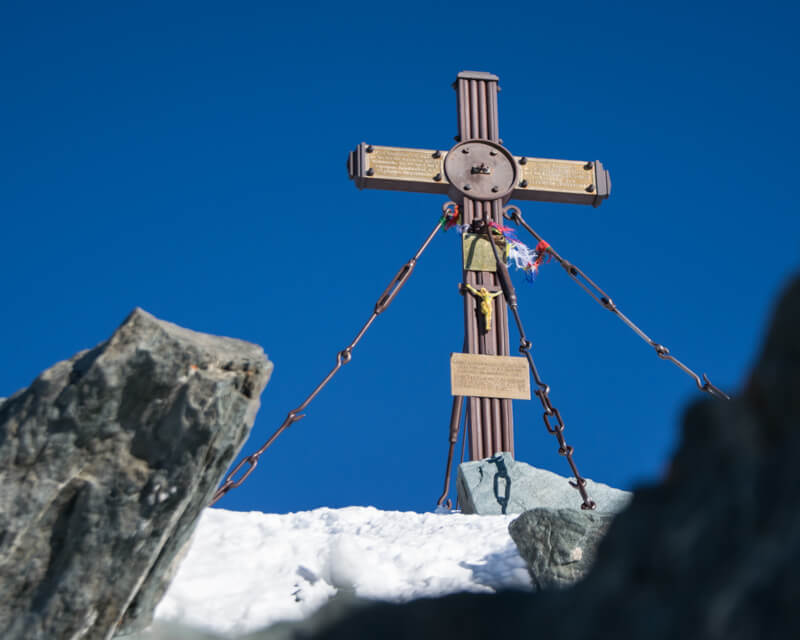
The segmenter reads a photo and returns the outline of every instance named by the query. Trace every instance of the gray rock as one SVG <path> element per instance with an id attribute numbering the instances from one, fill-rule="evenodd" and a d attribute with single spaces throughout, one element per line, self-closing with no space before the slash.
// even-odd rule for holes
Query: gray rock
<path id="1" fill-rule="evenodd" d="M 536 468 L 526 463 L 514 460 L 509 452 L 502 452 L 491 458 L 461 464 L 458 469 L 457 478 L 458 497 L 462 512 L 466 514 L 476 513 L 482 515 L 514 514 L 540 507 L 580 509 L 582 504 L 581 496 L 570 484 L 568 479 L 546 470 Z M 626 507 L 631 498 L 632 493 L 587 479 L 587 491 L 597 505 L 597 512 L 617 513 Z"/>
<path id="2" fill-rule="evenodd" d="M 369 607 L 313 637 L 318 640 L 372 637 L 384 639 L 463 640 L 493 637 L 534 637 L 552 640 L 593 640 L 599 638 L 665 640 L 783 640 L 800 637 L 800 505 L 797 460 L 800 456 L 800 278 L 795 278 L 778 306 L 763 351 L 743 392 L 730 401 L 706 398 L 695 403 L 684 416 L 682 438 L 667 478 L 659 485 L 637 489 L 629 507 L 618 514 L 598 547 L 596 562 L 584 579 L 566 589 L 529 594 L 511 592 L 494 595 L 463 594 L 396 605 L 383 604 Z"/>
<path id="3" fill-rule="evenodd" d="M 535 590 L 542 590 L 566 587 L 576 582 L 585 575 L 594 562 L 597 546 L 607 531 L 613 518 L 612 514 L 566 509 L 537 508 L 526 512 L 509 524 L 509 532 L 528 568 Z"/>
<path id="4" fill-rule="evenodd" d="M 103 639 L 150 624 L 153 609 L 173 577 L 180 552 L 193 531 L 198 514 L 206 506 L 224 472 L 245 441 L 259 406 L 259 397 L 273 368 L 259 347 L 241 341 L 192 332 L 135 309 L 108 341 L 45 370 L 29 387 L 0 404 L 0 637 L 5 639 Z"/>

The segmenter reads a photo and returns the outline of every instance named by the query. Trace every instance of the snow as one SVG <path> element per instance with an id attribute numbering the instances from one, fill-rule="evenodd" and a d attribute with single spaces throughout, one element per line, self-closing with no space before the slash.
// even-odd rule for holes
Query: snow
<path id="1" fill-rule="evenodd" d="M 338 592 L 347 591 L 361 597 L 397 602 L 463 591 L 492 592 L 501 588 L 530 589 L 530 577 L 506 528 L 516 516 L 480 516 L 455 513 L 424 513 L 383 511 L 370 507 L 350 507 L 341 509 L 322 508 L 306 512 L 275 514 L 205 509 L 177 575 L 155 612 L 155 622 L 176 623 L 230 637 L 264 628 L 278 621 L 305 619 Z"/>

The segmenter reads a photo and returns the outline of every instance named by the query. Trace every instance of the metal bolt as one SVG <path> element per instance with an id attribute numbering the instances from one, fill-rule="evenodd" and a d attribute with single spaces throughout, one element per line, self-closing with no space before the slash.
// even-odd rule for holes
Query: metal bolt
<path id="1" fill-rule="evenodd" d="M 374 170 L 373 168 L 369 168 L 366 173 L 367 176 L 371 176 L 374 175 Z"/>
<path id="2" fill-rule="evenodd" d="M 366 152 L 369 153 L 371 153 L 375 150 L 374 149 L 372 145 L 368 145 L 366 148 Z"/>
<path id="3" fill-rule="evenodd" d="M 469 148 L 467 147 L 463 147 L 462 149 L 462 153 L 467 154 L 469 153 Z"/>
<path id="4" fill-rule="evenodd" d="M 471 190 L 471 185 L 467 184 L 463 187 L 464 192 L 465 191 L 467 191 Z"/>
<path id="5" fill-rule="evenodd" d="M 594 163 L 590 161 L 584 165 L 584 169 L 589 170 L 593 169 L 594 165 Z"/>
<path id="6" fill-rule="evenodd" d="M 499 187 L 495 185 L 495 186 L 492 187 L 491 191 L 495 193 L 499 191 Z"/>
<path id="7" fill-rule="evenodd" d="M 438 181 L 437 182 L 442 180 L 442 174 L 440 173 L 438 173 L 433 177 L 434 181 Z"/>
<path id="8" fill-rule="evenodd" d="M 490 153 L 491 156 L 495 156 L 497 155 L 497 151 L 495 150 L 491 150 Z"/>
<path id="9" fill-rule="evenodd" d="M 524 179 L 519 183 L 519 185 L 520 187 L 525 188 L 528 186 L 528 181 Z"/>
<path id="10" fill-rule="evenodd" d="M 586 191 L 590 193 L 594 192 L 595 188 L 593 184 L 590 184 L 590 185 L 586 187 Z"/>
<path id="11" fill-rule="evenodd" d="M 434 158 L 438 158 L 441 157 L 441 152 L 438 150 L 437 150 L 433 153 L 432 157 Z"/>
<path id="12" fill-rule="evenodd" d="M 526 165 L 527 163 L 527 158 L 525 157 L 521 157 L 519 161 L 519 164 L 522 165 Z"/>

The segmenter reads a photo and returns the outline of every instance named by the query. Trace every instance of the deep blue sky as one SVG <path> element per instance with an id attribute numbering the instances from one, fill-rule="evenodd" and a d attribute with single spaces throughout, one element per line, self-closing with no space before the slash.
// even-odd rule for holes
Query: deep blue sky
<path id="1" fill-rule="evenodd" d="M 612 174 L 613 196 L 599 208 L 521 202 L 526 219 L 563 255 L 588 272 L 635 322 L 682 360 L 730 392 L 740 387 L 757 350 L 774 298 L 800 261 L 800 217 L 798 213 L 798 17 L 795 3 L 670 3 L 669 9 L 641 8 L 628 3 L 325 3 L 275 7 L 265 3 L 4 3 L 0 9 L 0 238 L 0 396 L 12 394 L 57 361 L 106 339 L 134 306 L 192 329 L 249 340 L 262 345 L 276 365 L 246 451 L 256 449 L 320 380 L 369 315 L 375 299 L 437 221 L 444 197 L 356 189 L 346 176 L 345 156 L 358 142 L 449 149 L 456 131 L 455 76 L 462 68 L 489 71 L 501 76 L 500 132 L 513 154 L 602 161 Z M 441 490 L 450 410 L 448 355 L 462 346 L 459 237 L 452 231 L 437 237 L 404 290 L 358 346 L 351 362 L 310 406 L 307 417 L 277 441 L 248 482 L 219 504 L 230 509 L 284 512 L 323 506 L 370 505 L 392 509 L 431 510 Z M 700 396 L 691 379 L 667 363 L 580 290 L 557 265 L 549 264 L 531 286 L 517 273 L 520 304 L 539 367 L 567 424 L 566 436 L 582 474 L 625 489 L 660 476 L 675 444 L 684 405 Z M 515 401 L 517 458 L 566 475 L 568 469 L 542 424 L 540 406 Z"/>

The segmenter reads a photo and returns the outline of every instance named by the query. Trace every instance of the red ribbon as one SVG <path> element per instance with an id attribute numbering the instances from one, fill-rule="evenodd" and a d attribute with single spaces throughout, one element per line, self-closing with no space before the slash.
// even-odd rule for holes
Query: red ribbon
<path id="1" fill-rule="evenodd" d="M 535 271 L 542 263 L 548 262 L 552 259 L 552 255 L 549 253 L 550 245 L 542 239 L 535 248 L 535 252 L 538 254 L 533 267 Z"/>
<path id="2" fill-rule="evenodd" d="M 451 215 L 449 215 L 444 227 L 445 231 L 446 231 L 458 224 L 460 214 L 458 205 L 454 205 L 454 213 Z"/>

